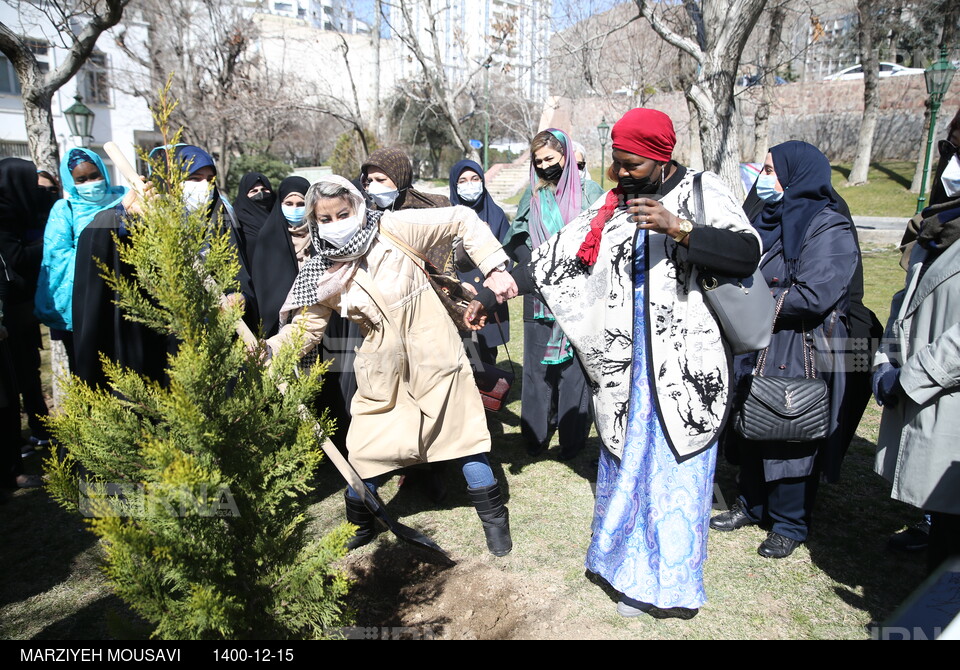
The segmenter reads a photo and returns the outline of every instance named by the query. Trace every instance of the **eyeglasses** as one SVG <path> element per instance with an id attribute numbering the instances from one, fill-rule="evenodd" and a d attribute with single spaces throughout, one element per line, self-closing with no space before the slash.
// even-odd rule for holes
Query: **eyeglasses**
<path id="1" fill-rule="evenodd" d="M 580 171 L 584 170 L 586 166 L 586 162 L 584 161 L 580 162 L 577 162 L 577 166 Z"/>
<path id="2" fill-rule="evenodd" d="M 960 147 L 958 147 L 948 140 L 940 140 L 937 145 L 939 153 L 942 158 L 948 158 L 956 155 L 960 156 Z"/>

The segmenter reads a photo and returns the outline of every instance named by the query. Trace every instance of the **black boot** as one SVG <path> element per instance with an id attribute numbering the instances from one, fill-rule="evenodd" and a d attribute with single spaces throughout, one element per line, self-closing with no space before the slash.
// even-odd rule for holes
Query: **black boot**
<path id="1" fill-rule="evenodd" d="M 468 494 L 479 516 L 485 533 L 488 550 L 495 556 L 504 556 L 512 550 L 512 542 L 510 534 L 508 510 L 502 501 L 499 484 L 495 483 L 494 485 L 475 489 L 471 488 L 467 489 Z"/>
<path id="2" fill-rule="evenodd" d="M 346 518 L 348 522 L 358 527 L 355 536 L 347 542 L 347 549 L 352 550 L 367 544 L 373 540 L 379 531 L 376 520 L 373 514 L 360 499 L 350 498 L 345 492 Z"/>

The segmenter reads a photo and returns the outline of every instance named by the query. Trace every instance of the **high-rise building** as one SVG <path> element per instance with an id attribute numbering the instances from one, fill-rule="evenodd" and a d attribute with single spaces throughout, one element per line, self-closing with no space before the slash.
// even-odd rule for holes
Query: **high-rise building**
<path id="1" fill-rule="evenodd" d="M 499 73 L 498 81 L 514 88 L 517 94 L 531 100 L 543 101 L 549 93 L 549 74 L 548 49 L 552 32 L 553 0 L 404 0 L 403 4 L 410 17 L 411 31 L 399 8 L 384 5 L 389 35 L 394 38 L 412 33 L 428 56 L 432 58 L 431 18 L 436 31 L 440 56 L 451 83 L 460 83 L 490 57 L 491 71 Z M 400 77 L 418 77 L 420 66 L 413 57 L 406 57 L 399 65 Z"/>

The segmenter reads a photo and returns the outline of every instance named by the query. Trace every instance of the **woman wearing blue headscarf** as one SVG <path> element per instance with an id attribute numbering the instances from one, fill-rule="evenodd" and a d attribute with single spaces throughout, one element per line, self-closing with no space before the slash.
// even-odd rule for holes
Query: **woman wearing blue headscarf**
<path id="1" fill-rule="evenodd" d="M 510 224 L 502 209 L 494 200 L 486 188 L 484 171 L 479 164 L 470 160 L 462 160 L 451 168 L 449 176 L 450 200 L 452 205 L 462 205 L 473 209 L 482 221 L 486 223 L 495 237 L 502 243 L 505 241 Z M 485 327 L 477 332 L 477 353 L 481 362 L 492 365 L 496 363 L 496 348 L 509 340 L 509 311 L 506 303 L 497 306 L 490 316 Z M 458 276 L 461 281 L 479 290 L 482 286 L 484 279 L 483 275 L 475 266 L 471 269 L 458 269 Z"/>
<path id="2" fill-rule="evenodd" d="M 160 382 L 165 383 L 167 355 L 176 351 L 176 342 L 167 336 L 124 318 L 115 302 L 115 295 L 104 280 L 94 259 L 101 261 L 116 275 L 129 277 L 133 269 L 120 260 L 117 244 L 127 244 L 127 218 L 139 215 L 139 202 L 133 198 L 114 207 L 101 211 L 79 236 L 76 257 L 88 261 L 77 265 L 75 272 L 72 317 L 74 329 L 75 374 L 89 384 L 105 386 L 106 381 L 100 360 L 100 355 Z M 205 211 L 213 225 L 225 225 L 238 252 L 240 264 L 238 278 L 246 307 L 245 321 L 256 328 L 256 302 L 249 275 L 246 257 L 237 243 L 239 226 L 227 201 L 214 186 L 217 175 L 216 165 L 209 153 L 194 145 L 177 145 L 173 147 L 159 147 L 150 153 L 153 158 L 164 160 L 158 153 L 174 149 L 173 160 L 187 173 L 182 186 L 183 203 L 188 212 Z M 168 191 L 167 185 L 159 179 L 155 185 L 160 194 Z"/>
<path id="3" fill-rule="evenodd" d="M 772 529 L 757 551 L 763 558 L 786 558 L 807 538 L 814 500 L 820 477 L 827 464 L 840 462 L 835 453 L 845 448 L 841 423 L 845 378 L 842 357 L 848 332 L 851 281 L 861 257 L 850 220 L 844 214 L 832 188 L 830 162 L 816 147 L 804 142 L 790 141 L 771 148 L 756 184 L 757 193 L 766 203 L 752 223 L 762 240 L 763 252 L 760 269 L 780 307 L 763 369 L 764 376 L 806 377 L 812 355 L 816 375 L 824 379 L 830 390 L 830 424 L 827 438 L 806 443 L 754 442 L 735 435 L 729 438 L 740 462 L 741 495 L 730 510 L 711 519 L 711 529 L 725 531 L 769 521 Z M 757 353 L 738 357 L 735 372 L 740 389 L 754 371 Z"/>
<path id="4" fill-rule="evenodd" d="M 77 254 L 77 243 L 81 233 L 100 211 L 114 207 L 120 203 L 129 191 L 127 187 L 111 184 L 109 175 L 100 156 L 88 149 L 76 148 L 69 151 L 60 163 L 60 175 L 66 198 L 56 202 L 50 214 L 44 234 L 43 257 L 35 300 L 35 313 L 41 321 L 53 330 L 73 332 L 72 311 L 74 276 Z M 68 354 L 72 360 L 73 351 L 71 338 L 63 337 Z"/>

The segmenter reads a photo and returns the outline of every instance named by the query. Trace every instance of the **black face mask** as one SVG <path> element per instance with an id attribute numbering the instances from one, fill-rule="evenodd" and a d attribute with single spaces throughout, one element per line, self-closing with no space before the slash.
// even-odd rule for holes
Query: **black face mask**
<path id="1" fill-rule="evenodd" d="M 261 191 L 248 198 L 261 208 L 267 211 L 271 210 L 275 201 L 275 195 L 271 192 Z"/>
<path id="2" fill-rule="evenodd" d="M 42 187 L 38 187 L 39 194 L 38 199 L 40 206 L 40 217 L 45 221 L 50 211 L 55 203 L 60 197 L 59 192 L 53 192 Z"/>
<path id="3" fill-rule="evenodd" d="M 554 183 L 558 183 L 563 172 L 563 168 L 558 162 L 546 168 L 535 168 L 536 174 L 542 179 Z"/>
<path id="4" fill-rule="evenodd" d="M 659 178 L 655 181 L 651 179 L 649 175 L 642 178 L 635 178 L 629 175 L 623 177 L 619 179 L 619 184 L 621 189 L 626 195 L 629 200 L 640 196 L 653 194 L 657 193 L 662 185 L 663 169 L 661 165 L 661 170 Z"/>

